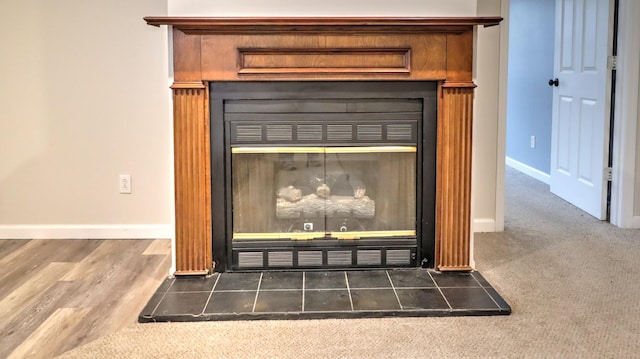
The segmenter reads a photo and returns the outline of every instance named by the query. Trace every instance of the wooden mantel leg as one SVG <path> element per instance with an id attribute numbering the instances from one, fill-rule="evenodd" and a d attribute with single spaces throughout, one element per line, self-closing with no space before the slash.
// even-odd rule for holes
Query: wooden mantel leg
<path id="1" fill-rule="evenodd" d="M 174 145 L 176 221 L 176 270 L 175 275 L 200 275 L 207 274 L 212 270 L 211 247 L 211 217 L 210 172 L 209 153 L 210 149 L 209 116 L 209 96 L 207 86 L 201 82 L 188 83 L 184 82 L 177 82 L 172 85 L 174 105 Z"/>
<path id="2" fill-rule="evenodd" d="M 473 110 L 473 98 L 475 85 L 470 81 L 460 83 L 444 83 L 440 89 L 440 120 L 438 124 L 438 143 L 436 209 L 436 247 L 437 269 L 443 271 L 468 271 L 472 269 L 470 264 L 471 192 L 472 132 Z"/>

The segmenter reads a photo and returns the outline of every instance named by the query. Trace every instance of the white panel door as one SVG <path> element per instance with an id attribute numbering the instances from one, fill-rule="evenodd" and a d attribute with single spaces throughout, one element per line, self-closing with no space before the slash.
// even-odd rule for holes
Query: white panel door
<path id="1" fill-rule="evenodd" d="M 555 60 L 554 65 L 555 76 L 558 80 L 553 89 L 553 109 L 550 184 L 551 192 L 555 194 L 599 219 L 605 219 L 606 207 L 607 181 L 605 177 L 605 170 L 607 163 L 609 135 L 610 85 L 610 72 L 607 68 L 607 60 L 611 50 L 611 38 L 610 33 L 613 9 L 611 0 L 556 0 Z"/>

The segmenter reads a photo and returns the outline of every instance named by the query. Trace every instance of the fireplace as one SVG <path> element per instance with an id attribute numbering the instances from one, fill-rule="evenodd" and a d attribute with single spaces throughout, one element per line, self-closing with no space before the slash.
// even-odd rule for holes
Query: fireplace
<path id="1" fill-rule="evenodd" d="M 425 266 L 444 271 L 471 271 L 471 147 L 474 84 L 472 80 L 473 30 L 476 25 L 493 26 L 501 22 L 501 17 L 433 18 L 198 18 L 146 17 L 148 25 L 172 25 L 176 208 L 175 275 L 198 275 L 231 269 Z M 326 110 L 316 117 L 314 107 Z"/>
<path id="2" fill-rule="evenodd" d="M 434 258 L 435 236 L 435 168 L 436 150 L 437 84 L 433 82 L 327 81 L 288 82 L 211 82 L 210 87 L 211 131 L 224 133 L 224 143 L 211 143 L 211 152 L 214 159 L 212 184 L 221 188 L 212 192 L 225 195 L 212 200 L 213 217 L 225 218 L 225 225 L 213 230 L 214 258 L 218 266 L 235 270 L 404 267 L 431 264 Z"/>

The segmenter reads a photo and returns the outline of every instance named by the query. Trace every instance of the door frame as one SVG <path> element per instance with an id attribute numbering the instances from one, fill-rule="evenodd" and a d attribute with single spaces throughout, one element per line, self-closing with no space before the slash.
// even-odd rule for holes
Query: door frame
<path id="1" fill-rule="evenodd" d="M 639 108 L 638 104 L 640 81 L 640 43 L 634 40 L 634 34 L 640 33 L 640 23 L 632 19 L 640 17 L 640 3 L 634 0 L 620 0 L 619 4 L 618 45 L 616 93 L 615 111 L 615 123 L 613 137 L 613 175 L 611 199 L 611 223 L 622 228 L 640 228 L 640 216 L 634 216 L 634 195 L 636 178 L 636 167 L 637 129 L 639 117 Z M 496 179 L 497 183 L 496 200 L 496 231 L 504 230 L 504 193 L 505 189 L 504 176 L 504 167 L 506 152 L 506 111 L 508 66 L 501 66 L 499 75 L 500 79 L 498 135 L 497 154 L 498 152 Z M 508 63 L 509 0 L 502 0 L 501 5 L 501 12 L 504 20 L 501 24 L 500 39 L 500 62 L 504 64 Z"/>
<path id="2" fill-rule="evenodd" d="M 640 228 L 640 216 L 634 216 L 634 203 L 637 178 L 636 171 L 637 128 L 639 119 L 639 108 L 638 104 L 640 83 L 640 43 L 634 35 L 640 33 L 640 23 L 636 19 L 640 18 L 640 3 L 635 0 L 620 0 L 619 4 L 618 45 L 616 93 L 615 113 L 616 119 L 613 136 L 613 175 L 611 201 L 611 223 L 621 228 Z"/>

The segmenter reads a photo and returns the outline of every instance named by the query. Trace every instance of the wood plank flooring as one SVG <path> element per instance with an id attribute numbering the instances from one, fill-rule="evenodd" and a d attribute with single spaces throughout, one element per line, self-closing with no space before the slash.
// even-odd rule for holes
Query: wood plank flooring
<path id="1" fill-rule="evenodd" d="M 170 239 L 153 240 L 0 240 L 0 358 L 50 358 L 135 323 L 138 315 L 157 288 L 168 275 L 171 258 Z"/>

